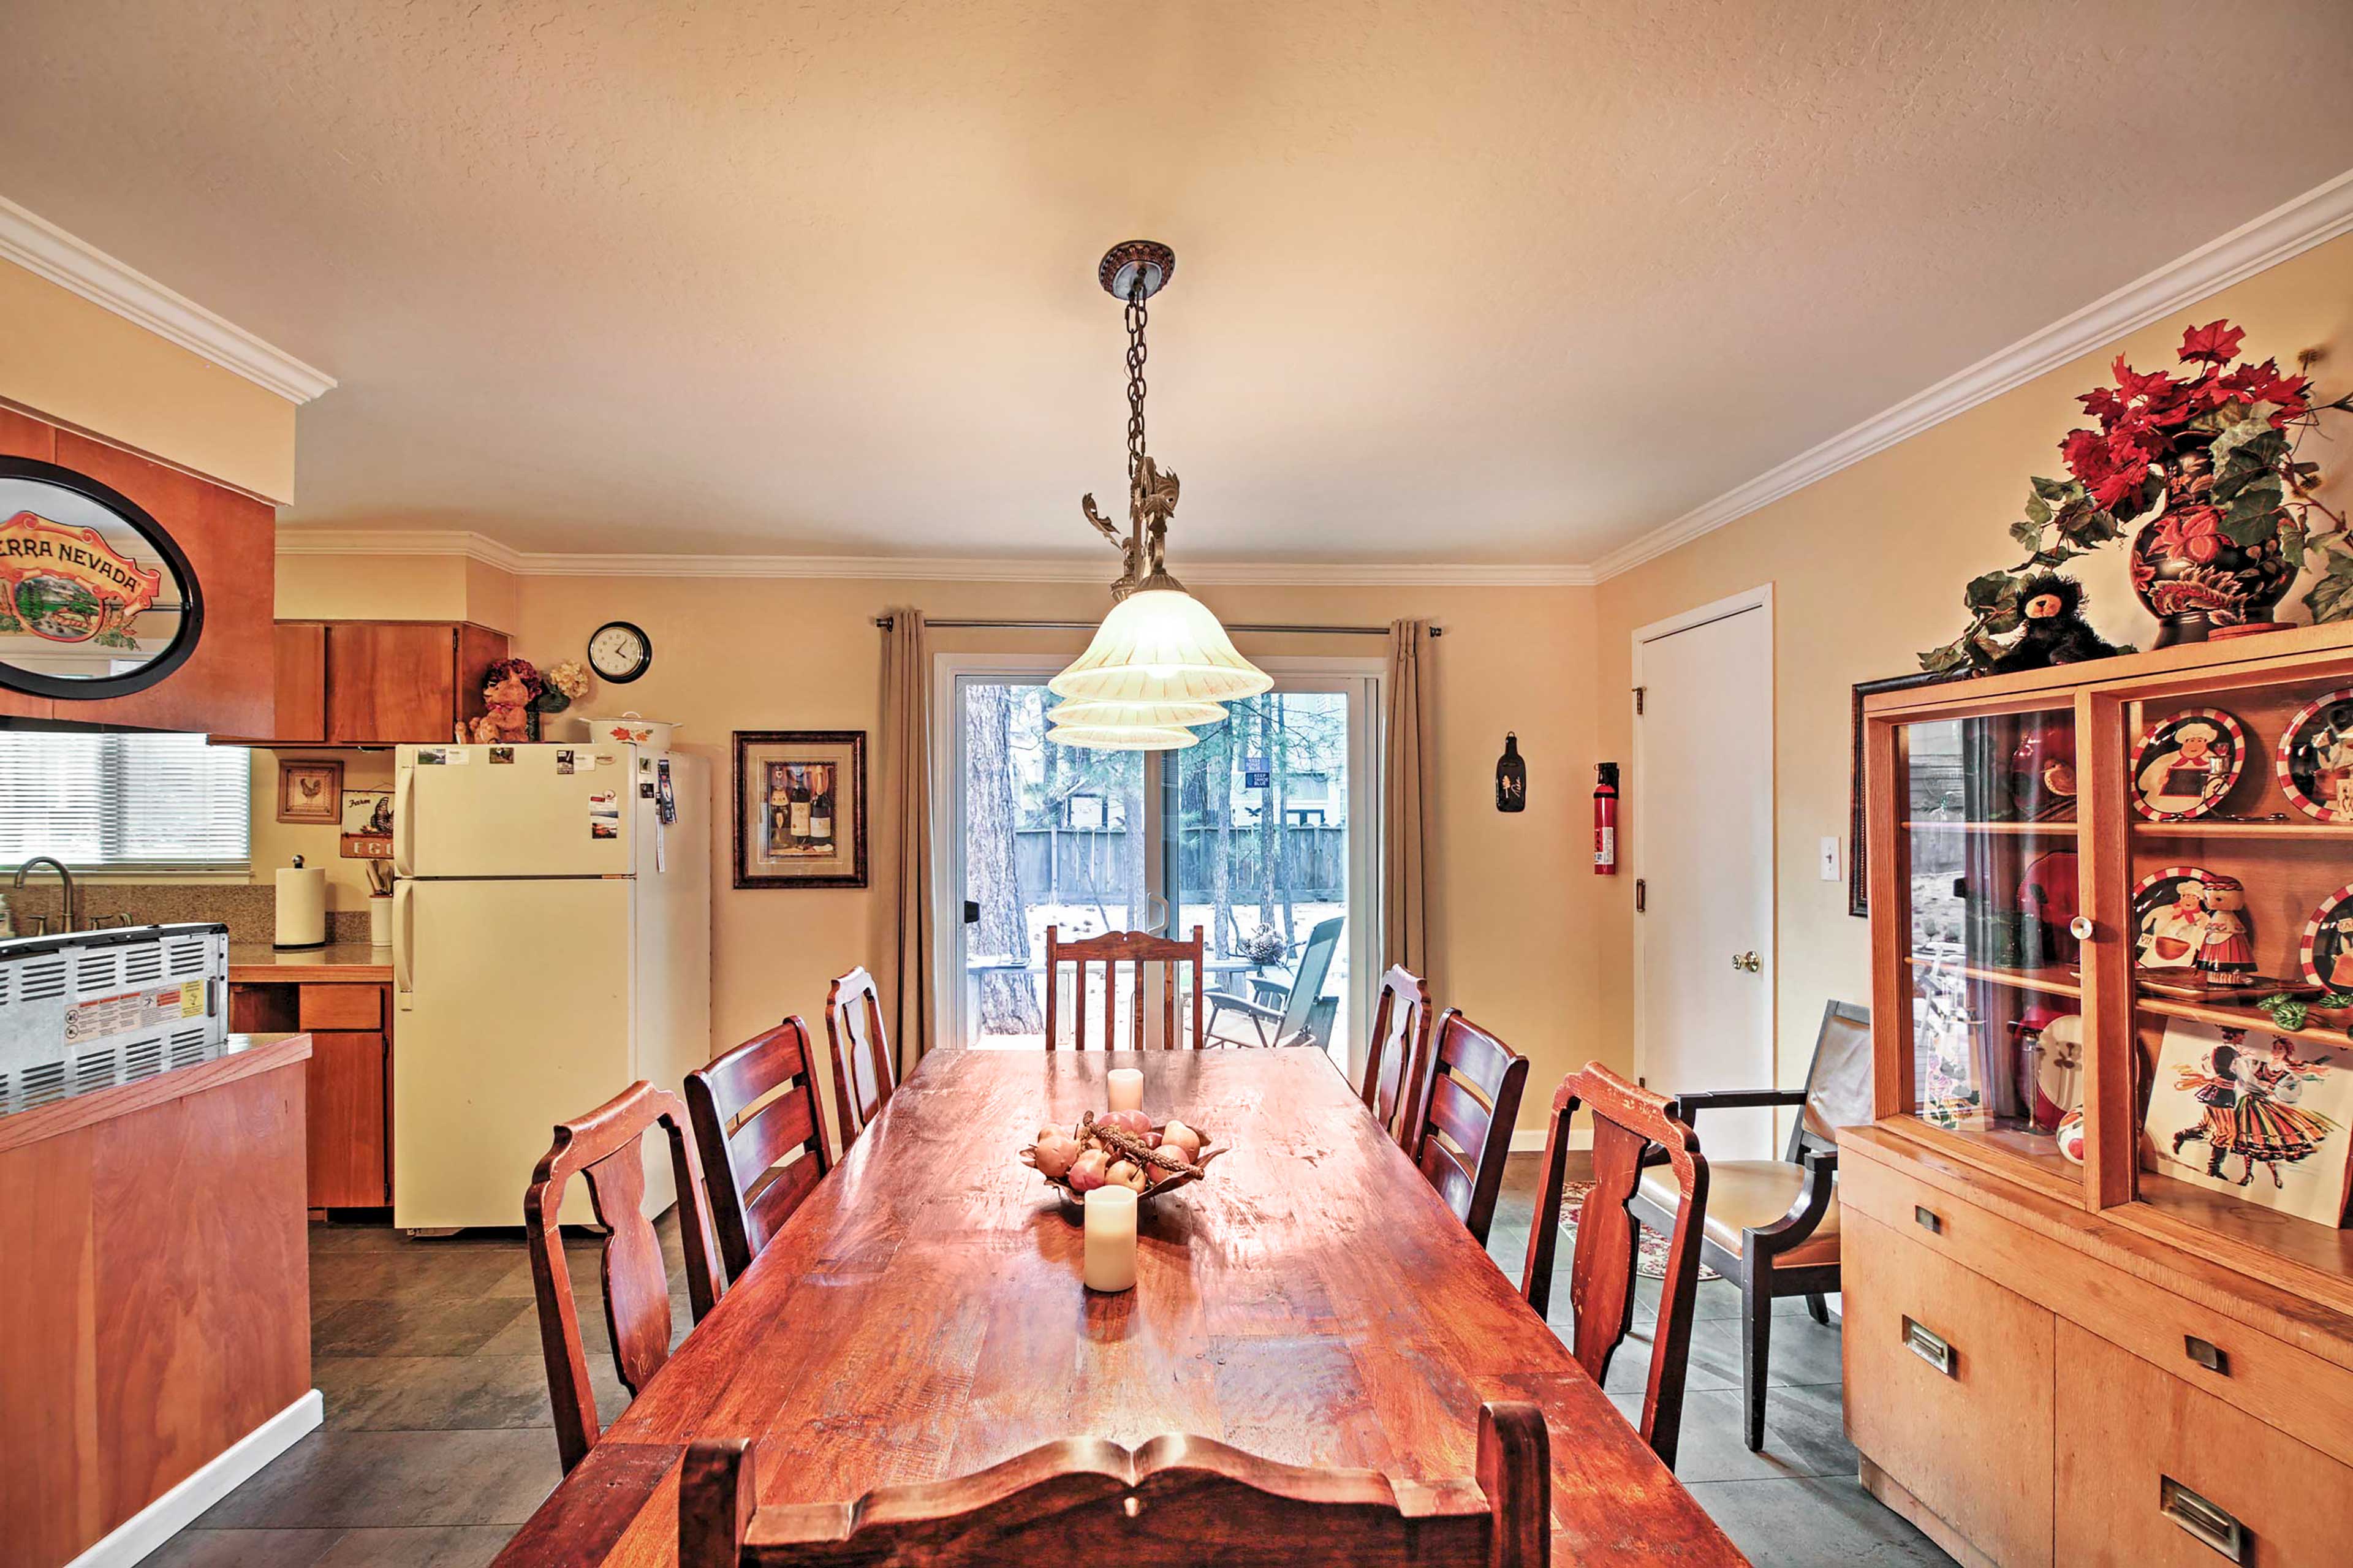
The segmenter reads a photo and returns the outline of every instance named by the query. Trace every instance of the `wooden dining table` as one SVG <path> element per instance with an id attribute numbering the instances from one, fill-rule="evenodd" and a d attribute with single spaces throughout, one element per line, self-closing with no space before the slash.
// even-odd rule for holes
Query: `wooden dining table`
<path id="1" fill-rule="evenodd" d="M 878 1487 L 965 1475 L 1065 1436 L 1103 1436 L 1132 1446 L 1169 1431 L 1207 1436 L 1274 1460 L 1437 1481 L 1474 1475 L 1478 1405 L 1492 1399 L 1535 1402 L 1550 1427 L 1554 1563 L 1722 1564 L 1746 1562 L 1376 1122 L 1329 1058 L 1314 1048 L 1127 1053 L 938 1050 L 923 1059 L 876 1121 L 497 1559 L 497 1566 L 675 1563 L 678 1462 L 693 1438 L 758 1437 L 758 1496 L 765 1504 L 851 1500 Z M 1082 1287 L 1081 1225 L 1016 1152 L 1044 1122 L 1067 1126 L 1106 1103 L 1106 1071 L 1122 1065 L 1144 1069 L 1147 1111 L 1196 1124 L 1221 1149 L 1202 1181 L 1151 1201 L 1141 1214 L 1136 1287 L 1106 1296 Z"/>

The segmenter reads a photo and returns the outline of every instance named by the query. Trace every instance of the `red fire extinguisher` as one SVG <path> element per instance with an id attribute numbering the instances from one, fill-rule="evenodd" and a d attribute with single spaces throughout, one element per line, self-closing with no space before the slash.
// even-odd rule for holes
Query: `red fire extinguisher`
<path id="1" fill-rule="evenodd" d="M 1617 874 L 1617 831 L 1619 788 L 1618 784 L 1619 763 L 1600 762 L 1598 766 L 1598 783 L 1593 794 L 1594 853 L 1592 868 L 1597 876 L 1613 876 Z"/>

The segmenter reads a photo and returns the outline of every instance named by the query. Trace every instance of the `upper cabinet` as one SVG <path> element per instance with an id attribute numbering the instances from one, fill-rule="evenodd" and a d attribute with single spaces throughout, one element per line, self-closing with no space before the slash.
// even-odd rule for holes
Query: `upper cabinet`
<path id="1" fill-rule="evenodd" d="M 507 635 L 468 622 L 279 622 L 275 628 L 276 721 L 263 738 L 282 744 L 371 745 L 450 741 L 457 725 L 483 712 L 480 692 L 489 665 L 509 655 Z"/>
<path id="2" fill-rule="evenodd" d="M 118 695 L 76 696 L 72 679 L 0 681 L 0 718 L 64 721 L 96 726 L 237 734 L 257 733 L 271 725 L 274 706 L 271 647 L 275 578 L 274 510 L 248 495 L 27 416 L 0 408 L 0 455 L 50 465 L 144 513 L 181 558 L 190 581 L 181 584 L 174 565 L 168 589 L 143 543 L 100 539 L 94 546 L 0 574 L 12 606 L 41 610 L 39 622 L 25 621 L 27 638 L 46 637 L 60 659 L 86 643 L 125 648 L 123 668 L 150 640 L 193 637 L 143 689 L 124 691 L 111 676 L 89 682 L 94 688 L 114 685 Z M 75 531 L 101 521 L 95 510 L 59 517 L 30 507 L 0 511 L 0 527 L 24 510 L 36 513 L 10 534 L 29 550 L 56 540 L 70 545 Z M 120 601 L 108 617 L 110 574 L 136 594 L 149 567 L 155 566 L 152 609 L 125 618 Z M 37 657 L 21 668 L 41 669 L 58 661 Z M 149 628 L 149 620 L 171 626 L 171 635 Z"/>

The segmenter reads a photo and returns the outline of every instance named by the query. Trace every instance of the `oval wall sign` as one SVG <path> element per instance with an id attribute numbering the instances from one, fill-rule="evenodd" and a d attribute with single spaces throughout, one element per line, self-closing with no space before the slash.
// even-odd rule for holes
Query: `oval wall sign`
<path id="1" fill-rule="evenodd" d="M 202 633 L 202 598 L 195 574 L 184 552 L 155 520 L 129 498 L 92 479 L 55 464 L 22 458 L 0 458 L 0 686 L 58 700 L 100 700 L 135 692 L 154 685 L 185 662 Z"/>

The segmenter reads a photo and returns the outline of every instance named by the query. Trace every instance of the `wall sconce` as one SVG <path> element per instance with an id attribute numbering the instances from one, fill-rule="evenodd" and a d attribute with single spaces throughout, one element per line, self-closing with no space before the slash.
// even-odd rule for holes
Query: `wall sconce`
<path id="1" fill-rule="evenodd" d="M 1524 812 L 1525 805 L 1525 766 L 1518 752 L 1515 732 L 1507 731 L 1504 751 L 1496 765 L 1496 810 L 1505 813 Z"/>

